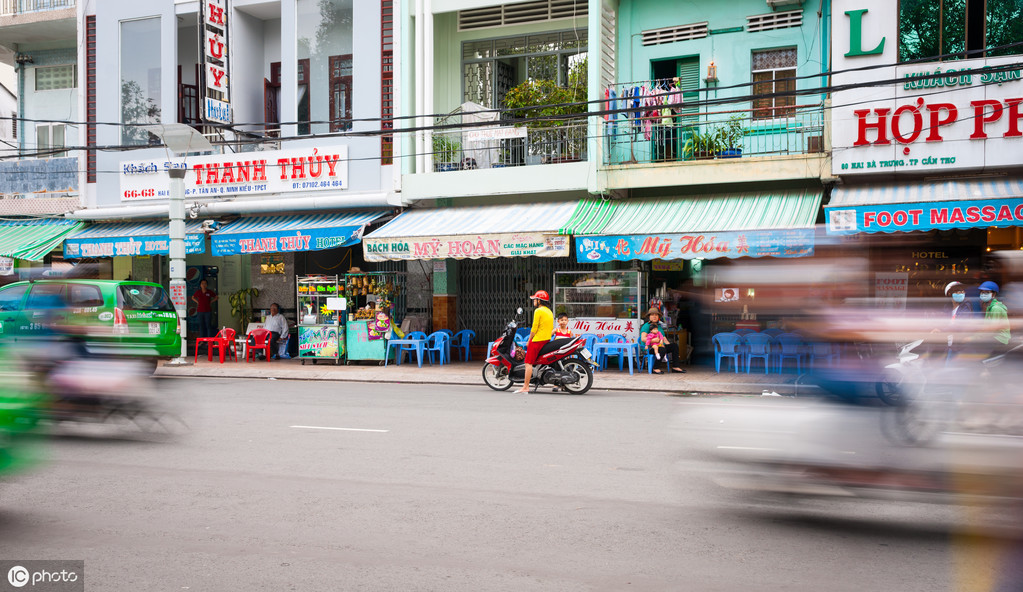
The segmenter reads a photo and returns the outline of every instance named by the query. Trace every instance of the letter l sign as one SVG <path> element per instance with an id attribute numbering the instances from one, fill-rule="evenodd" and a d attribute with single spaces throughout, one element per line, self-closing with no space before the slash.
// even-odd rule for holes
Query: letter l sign
<path id="1" fill-rule="evenodd" d="M 850 18 L 850 45 L 849 52 L 845 54 L 845 57 L 852 57 L 869 55 L 882 54 L 883 52 L 886 39 L 883 37 L 877 46 L 871 50 L 862 50 L 862 25 L 863 15 L 868 12 L 868 9 L 861 9 L 844 12 Z"/>

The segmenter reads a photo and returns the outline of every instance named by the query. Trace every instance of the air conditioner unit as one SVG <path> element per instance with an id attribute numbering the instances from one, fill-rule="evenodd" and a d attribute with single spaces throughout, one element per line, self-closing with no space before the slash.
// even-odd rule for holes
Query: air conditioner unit
<path id="1" fill-rule="evenodd" d="M 768 6 L 773 10 L 785 9 L 790 10 L 796 7 L 801 7 L 805 0 L 766 0 Z"/>

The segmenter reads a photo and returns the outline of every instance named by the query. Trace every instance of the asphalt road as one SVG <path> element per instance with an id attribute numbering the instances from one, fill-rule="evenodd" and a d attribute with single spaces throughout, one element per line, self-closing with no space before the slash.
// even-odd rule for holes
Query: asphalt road
<path id="1" fill-rule="evenodd" d="M 762 399 L 678 398 L 655 393 L 594 392 L 587 396 L 497 394 L 481 385 L 447 386 L 195 379 L 175 381 L 192 432 L 174 442 L 145 442 L 97 437 L 58 437 L 47 443 L 48 460 L 32 472 L 0 484 L 0 559 L 85 559 L 87 590 L 117 591 L 162 590 L 552 590 L 603 590 L 772 591 L 815 590 L 952 591 L 959 554 L 942 527 L 947 508 L 876 502 L 847 509 L 793 513 L 761 510 L 720 490 L 705 477 L 706 459 L 687 457 L 668 434 L 673 415 L 691 405 L 770 405 Z"/>

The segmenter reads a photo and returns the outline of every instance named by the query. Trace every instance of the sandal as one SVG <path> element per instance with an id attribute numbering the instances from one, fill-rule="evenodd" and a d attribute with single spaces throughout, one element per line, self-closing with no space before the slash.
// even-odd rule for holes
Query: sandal
<path id="1" fill-rule="evenodd" d="M 655 369 L 651 372 L 654 374 L 659 374 L 657 375 L 663 374 L 663 371 L 659 369 Z"/>
<path id="2" fill-rule="evenodd" d="M 686 371 L 685 369 L 677 368 L 671 368 L 671 371 L 675 373 L 686 373 Z"/>

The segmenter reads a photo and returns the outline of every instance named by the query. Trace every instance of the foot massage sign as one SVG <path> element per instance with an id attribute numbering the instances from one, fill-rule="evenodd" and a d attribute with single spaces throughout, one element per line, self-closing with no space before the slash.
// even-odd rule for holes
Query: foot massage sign
<path id="1" fill-rule="evenodd" d="M 1023 198 L 1009 198 L 1007 199 L 971 200 L 944 202 L 923 202 L 835 207 L 827 210 L 827 229 L 830 234 L 849 234 L 861 232 L 901 232 L 917 230 L 942 230 L 977 227 L 1015 227 L 1023 223 Z"/>

